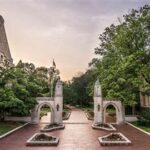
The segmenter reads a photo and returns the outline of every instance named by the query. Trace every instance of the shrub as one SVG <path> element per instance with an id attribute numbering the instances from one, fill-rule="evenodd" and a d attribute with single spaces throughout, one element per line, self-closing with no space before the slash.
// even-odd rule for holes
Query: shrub
<path id="1" fill-rule="evenodd" d="M 139 125 L 150 127 L 150 111 L 146 111 L 142 112 L 138 118 L 139 119 L 138 122 Z"/>

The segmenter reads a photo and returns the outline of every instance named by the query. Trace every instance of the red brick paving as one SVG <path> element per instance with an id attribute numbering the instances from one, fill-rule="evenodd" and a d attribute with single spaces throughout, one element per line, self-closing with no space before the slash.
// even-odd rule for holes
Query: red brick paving
<path id="1" fill-rule="evenodd" d="M 150 136 L 147 135 L 128 125 L 124 125 L 118 126 L 117 127 L 118 132 L 121 132 L 126 136 L 133 142 L 132 146 L 116 146 L 102 147 L 99 143 L 97 138 L 100 136 L 108 134 L 110 132 L 95 130 L 94 131 L 91 127 L 92 122 L 88 121 L 85 116 L 85 114 L 81 111 L 77 109 L 75 109 L 74 111 L 73 109 L 70 119 L 65 123 L 66 128 L 63 130 L 56 131 L 49 133 L 49 134 L 60 137 L 60 142 L 58 146 L 56 147 L 26 147 L 25 143 L 34 133 L 39 132 L 39 129 L 41 125 L 29 125 L 24 128 L 1 140 L 0 141 L 0 150 L 150 150 Z M 74 123 L 77 122 L 77 124 Z"/>

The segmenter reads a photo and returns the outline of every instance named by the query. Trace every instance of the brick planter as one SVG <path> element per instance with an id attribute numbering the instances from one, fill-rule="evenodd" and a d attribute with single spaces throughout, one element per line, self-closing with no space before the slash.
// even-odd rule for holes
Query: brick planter
<path id="1" fill-rule="evenodd" d="M 43 133 L 38 133 L 34 134 L 26 143 L 26 146 L 57 146 L 59 142 L 59 138 L 51 136 L 47 135 L 49 134 Z M 45 137 L 42 139 L 40 139 L 40 135 L 41 136 Z"/>
<path id="2" fill-rule="evenodd" d="M 55 124 L 49 124 L 47 125 L 39 131 L 44 132 L 50 132 L 56 130 L 64 129 L 65 127 L 65 125 L 64 124 L 56 125 L 55 127 Z M 49 126 L 49 127 L 48 128 L 48 126 Z"/>
<path id="3" fill-rule="evenodd" d="M 93 124 L 92 127 L 94 129 L 101 130 L 112 131 L 116 131 L 116 128 L 114 127 L 110 124 L 104 124 L 104 126 L 100 126 L 99 124 Z M 107 128 L 107 126 L 108 126 L 108 127 Z"/>
<path id="4" fill-rule="evenodd" d="M 99 137 L 98 139 L 101 145 L 104 146 L 121 146 L 126 145 L 127 146 L 131 145 L 131 141 L 121 133 L 111 133 L 105 136 Z M 113 139 L 112 137 L 115 136 L 117 137 Z"/>

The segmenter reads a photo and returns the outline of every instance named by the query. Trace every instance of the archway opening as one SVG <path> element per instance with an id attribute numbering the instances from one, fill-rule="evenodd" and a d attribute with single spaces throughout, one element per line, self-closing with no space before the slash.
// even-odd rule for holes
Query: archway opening
<path id="1" fill-rule="evenodd" d="M 111 104 L 107 106 L 104 111 L 104 116 L 105 118 L 104 117 L 105 123 L 117 123 L 117 111 L 114 105 Z"/>
<path id="2" fill-rule="evenodd" d="M 39 123 L 43 124 L 47 124 L 48 122 L 48 124 L 52 123 L 52 119 L 53 115 L 52 117 L 53 114 L 52 109 L 49 105 L 45 104 L 44 104 L 40 106 L 38 112 L 39 110 Z"/>

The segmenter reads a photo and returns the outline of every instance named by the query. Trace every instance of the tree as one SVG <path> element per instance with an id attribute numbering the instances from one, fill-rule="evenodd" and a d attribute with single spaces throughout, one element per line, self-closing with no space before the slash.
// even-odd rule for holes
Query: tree
<path id="1" fill-rule="evenodd" d="M 43 68 L 39 69 L 35 68 L 34 64 L 30 63 L 24 63 L 20 60 L 19 62 L 16 66 L 8 68 L 0 68 L 0 115 L 2 120 L 4 118 L 6 114 L 8 115 L 12 115 L 23 116 L 30 115 L 31 111 L 35 106 L 37 102 L 36 101 L 36 97 L 45 95 L 46 92 L 48 92 L 48 81 L 45 81 L 46 77 L 40 76 L 38 71 L 45 72 L 43 73 L 44 75 L 47 69 Z"/>
<path id="2" fill-rule="evenodd" d="M 83 107 L 84 106 L 88 106 L 92 101 L 92 96 L 94 96 L 90 93 L 89 95 L 89 91 L 91 91 L 91 82 L 93 86 L 93 82 L 92 82 L 95 78 L 92 71 L 90 70 L 88 70 L 85 74 L 81 73 L 83 74 L 80 73 L 80 75 L 72 78 L 73 79 L 69 82 L 65 82 L 64 85 L 64 99 L 65 103 L 68 103 L 74 105 L 79 105 Z"/>
<path id="3" fill-rule="evenodd" d="M 92 64 L 95 72 L 100 79 L 102 85 L 103 91 L 105 97 L 114 98 L 118 98 L 124 102 L 124 104 L 128 105 L 133 106 L 138 103 L 140 89 L 144 89 L 144 93 L 148 94 L 150 90 L 150 73 L 149 75 L 150 69 L 150 46 L 149 42 L 150 38 L 150 5 L 146 5 L 138 10 L 132 9 L 130 13 L 124 16 L 124 20 L 118 25 L 112 25 L 106 28 L 104 32 L 99 36 L 100 41 L 100 45 L 95 50 L 95 54 L 100 56 L 100 59 L 97 60 L 93 59 Z"/>

